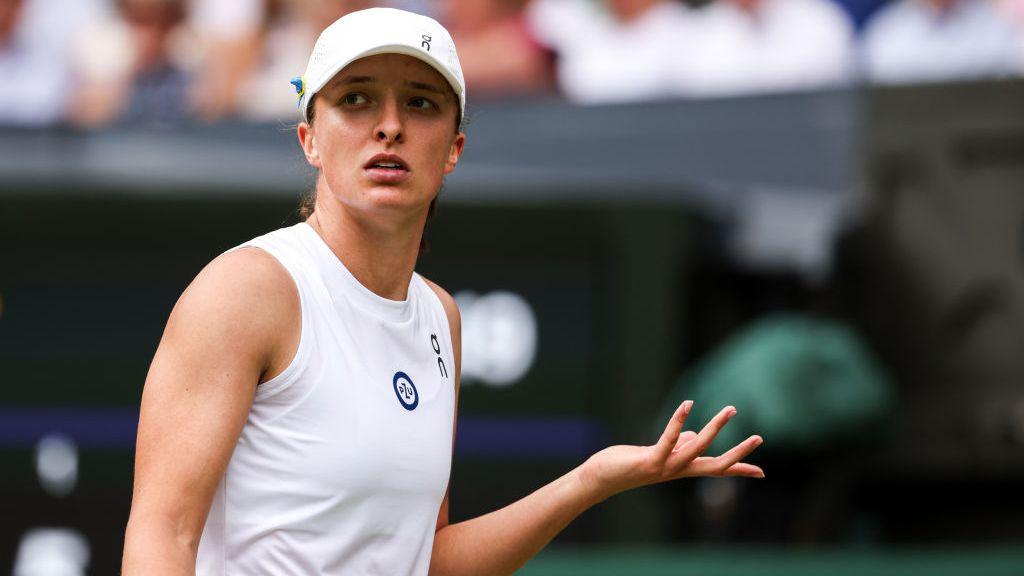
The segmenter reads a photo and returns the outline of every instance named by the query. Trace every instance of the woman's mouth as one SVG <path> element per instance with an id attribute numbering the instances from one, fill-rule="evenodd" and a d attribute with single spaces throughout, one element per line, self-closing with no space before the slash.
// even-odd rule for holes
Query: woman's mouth
<path id="1" fill-rule="evenodd" d="M 364 170 L 368 178 L 372 181 L 383 184 L 392 184 L 399 183 L 407 179 L 410 174 L 408 170 L 398 167 L 373 166 Z"/>
<path id="2" fill-rule="evenodd" d="M 405 180 L 409 177 L 410 173 L 404 160 L 396 155 L 384 154 L 380 154 L 370 159 L 364 167 L 364 171 L 368 179 L 376 183 L 383 184 L 396 184 Z"/>

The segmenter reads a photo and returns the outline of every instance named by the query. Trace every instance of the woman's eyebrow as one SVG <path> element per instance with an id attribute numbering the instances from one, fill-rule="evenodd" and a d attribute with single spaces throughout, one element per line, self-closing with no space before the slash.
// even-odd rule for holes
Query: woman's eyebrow
<path id="1" fill-rule="evenodd" d="M 414 89 L 418 89 L 437 94 L 444 96 L 447 96 L 447 93 L 438 87 L 434 85 L 416 81 L 407 81 L 406 85 Z"/>
<path id="2" fill-rule="evenodd" d="M 374 77 L 370 76 L 364 76 L 350 75 L 339 78 L 333 85 L 337 86 L 372 83 L 378 80 Z M 433 84 L 416 81 L 406 81 L 405 85 L 414 89 L 418 89 L 443 96 L 447 98 L 449 94 L 437 86 Z"/>
<path id="3" fill-rule="evenodd" d="M 336 86 L 360 83 L 370 83 L 376 80 L 374 77 L 368 76 L 360 76 L 350 75 L 340 78 L 335 84 Z"/>

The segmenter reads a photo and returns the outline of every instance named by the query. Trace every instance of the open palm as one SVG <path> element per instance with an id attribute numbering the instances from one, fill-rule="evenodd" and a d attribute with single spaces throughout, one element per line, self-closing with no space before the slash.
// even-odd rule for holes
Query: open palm
<path id="1" fill-rule="evenodd" d="M 692 407 L 692 401 L 685 401 L 677 408 L 658 442 L 650 446 L 617 445 L 605 449 L 591 456 L 584 465 L 582 477 L 598 493 L 605 497 L 637 487 L 686 477 L 707 476 L 739 476 L 763 478 L 765 473 L 757 466 L 742 461 L 762 443 L 762 437 L 753 435 L 716 458 L 703 456 L 717 434 L 736 413 L 736 409 L 731 406 L 724 408 L 709 421 L 699 433 L 691 431 L 681 432 Z"/>

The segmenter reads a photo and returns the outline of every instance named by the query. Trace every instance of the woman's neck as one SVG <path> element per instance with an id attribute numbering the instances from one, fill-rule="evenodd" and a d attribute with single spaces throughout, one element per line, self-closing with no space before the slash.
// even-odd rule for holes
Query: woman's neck
<path id="1" fill-rule="evenodd" d="M 407 298 L 408 288 L 418 255 L 426 215 L 391 231 L 383 230 L 351 214 L 342 206 L 318 201 L 314 212 L 306 221 L 321 237 L 352 275 L 365 287 L 381 297 L 402 302 Z"/>

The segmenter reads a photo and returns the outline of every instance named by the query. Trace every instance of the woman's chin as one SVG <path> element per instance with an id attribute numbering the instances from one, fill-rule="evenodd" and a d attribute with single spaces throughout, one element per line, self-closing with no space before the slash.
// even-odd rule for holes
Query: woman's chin
<path id="1" fill-rule="evenodd" d="M 403 213 L 416 212 L 428 207 L 431 199 L 418 194 L 406 187 L 388 186 L 376 186 L 367 190 L 364 198 L 365 206 L 369 209 L 376 212 L 390 212 Z"/>

